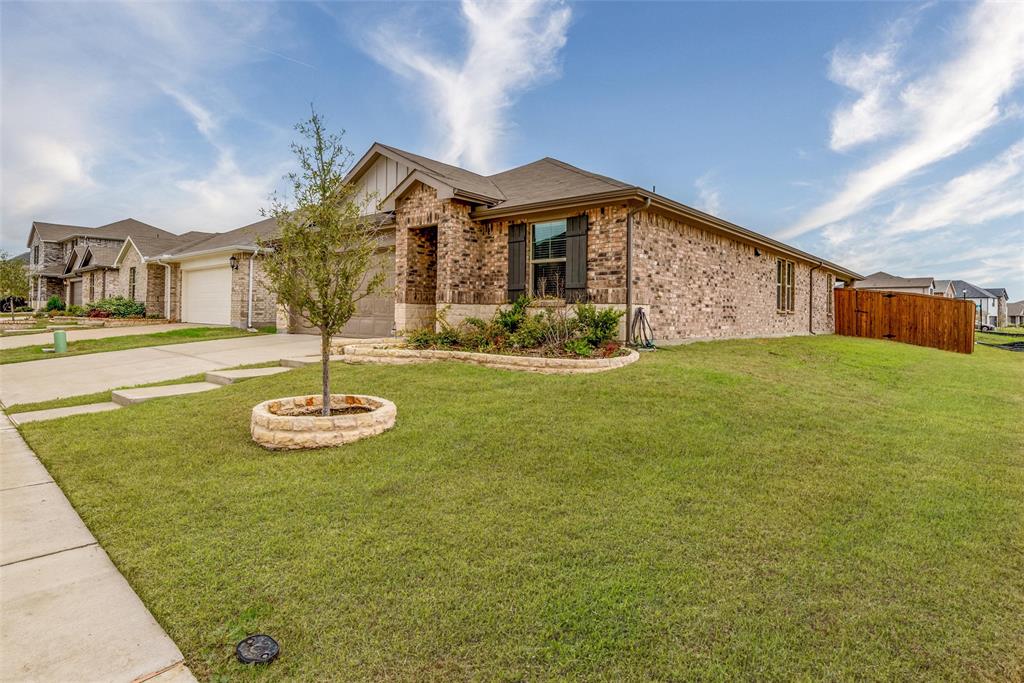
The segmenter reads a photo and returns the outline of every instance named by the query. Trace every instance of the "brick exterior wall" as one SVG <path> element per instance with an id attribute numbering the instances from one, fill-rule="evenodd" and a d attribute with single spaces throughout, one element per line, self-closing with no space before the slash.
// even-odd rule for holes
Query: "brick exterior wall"
<path id="1" fill-rule="evenodd" d="M 833 316 L 827 312 L 827 271 L 795 259 L 795 297 L 793 313 L 779 313 L 776 308 L 775 254 L 765 248 L 755 257 L 754 247 L 696 225 L 690 225 L 650 210 L 634 214 L 634 308 L 643 307 L 659 340 L 673 340 L 806 334 L 811 331 L 810 285 L 813 276 L 813 332 L 833 332 Z M 469 206 L 457 200 L 439 200 L 434 189 L 419 183 L 396 203 L 397 244 L 396 251 L 397 296 L 396 317 L 397 329 L 411 329 L 415 323 L 429 322 L 431 303 L 436 311 L 447 307 L 449 323 L 457 323 L 469 316 L 488 317 L 506 300 L 507 274 L 507 239 L 509 224 L 537 221 L 536 217 L 510 217 L 483 223 L 472 220 Z M 587 291 L 589 300 L 600 306 L 625 307 L 626 297 L 626 231 L 628 206 L 621 204 L 588 208 Z M 580 210 L 544 219 L 580 214 Z"/>
<path id="2" fill-rule="evenodd" d="M 148 304 L 147 287 L 148 281 L 146 264 L 144 264 L 140 255 L 135 249 L 129 249 L 122 260 L 119 269 L 119 275 L 117 289 L 111 296 L 121 296 Z M 131 268 L 135 268 L 136 275 L 134 297 L 131 292 L 130 276 Z"/>
<path id="3" fill-rule="evenodd" d="M 166 268 L 162 265 L 150 263 L 146 265 L 146 278 L 145 301 L 146 311 L 147 315 L 154 315 L 165 316 L 165 312 L 166 290 L 165 286 L 166 280 Z"/>
<path id="4" fill-rule="evenodd" d="M 245 328 L 248 321 L 248 292 L 250 268 L 254 268 L 252 325 L 256 328 L 277 325 L 277 300 L 266 286 L 263 272 L 260 266 L 261 258 L 257 256 L 254 260 L 250 253 L 236 253 L 232 255 L 238 259 L 238 268 L 232 272 L 231 285 L 231 326 Z"/>
<path id="5" fill-rule="evenodd" d="M 657 338 L 663 340 L 790 335 L 809 333 L 809 299 L 811 264 L 795 260 L 795 300 L 793 313 L 778 313 L 776 306 L 776 255 L 764 248 L 757 257 L 754 247 L 697 226 L 692 226 L 650 211 L 643 211 L 634 216 L 634 305 L 645 308 Z M 827 272 L 817 268 L 814 272 L 814 333 L 833 332 L 833 317 L 827 313 Z"/>

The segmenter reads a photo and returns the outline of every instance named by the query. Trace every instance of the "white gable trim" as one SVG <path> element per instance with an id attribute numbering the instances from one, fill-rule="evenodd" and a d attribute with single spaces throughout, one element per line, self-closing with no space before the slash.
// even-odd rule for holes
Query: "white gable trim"
<path id="1" fill-rule="evenodd" d="M 438 199 L 448 199 L 454 197 L 455 193 L 454 188 L 421 171 L 417 170 L 411 173 L 381 202 L 379 210 L 383 212 L 394 211 L 396 202 L 399 198 L 405 194 L 414 183 L 419 182 L 434 188 L 437 192 Z"/>
<path id="2" fill-rule="evenodd" d="M 132 240 L 131 236 L 127 236 L 114 261 L 114 267 L 118 268 L 126 255 L 129 245 L 138 253 L 141 260 L 145 260 L 140 251 Z"/>

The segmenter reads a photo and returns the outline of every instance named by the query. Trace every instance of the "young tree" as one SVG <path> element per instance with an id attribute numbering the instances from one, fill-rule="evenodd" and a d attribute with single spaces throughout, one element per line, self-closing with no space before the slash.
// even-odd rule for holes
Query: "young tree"
<path id="1" fill-rule="evenodd" d="M 7 299 L 12 320 L 14 319 L 14 297 L 27 298 L 29 294 L 29 281 L 24 261 L 11 257 L 6 251 L 0 251 L 0 299 Z"/>
<path id="2" fill-rule="evenodd" d="M 263 213 L 276 219 L 277 231 L 274 237 L 260 241 L 266 284 L 280 302 L 319 330 L 321 338 L 323 415 L 330 415 L 329 357 L 331 337 L 339 332 L 354 314 L 358 300 L 383 290 L 386 274 L 378 267 L 379 219 L 365 214 L 373 198 L 360 198 L 357 188 L 344 182 L 344 177 L 352 162 L 353 154 L 342 144 L 342 134 L 327 133 L 322 117 L 313 110 L 309 119 L 296 125 L 296 129 L 305 140 L 304 144 L 293 143 L 291 147 L 300 169 L 286 176 L 292 187 L 291 202 L 274 196 L 271 208 Z"/>

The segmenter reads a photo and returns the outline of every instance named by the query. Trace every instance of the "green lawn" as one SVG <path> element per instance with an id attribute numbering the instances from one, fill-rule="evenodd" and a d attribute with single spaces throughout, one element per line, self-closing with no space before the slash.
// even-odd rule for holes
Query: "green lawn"
<path id="1" fill-rule="evenodd" d="M 37 345 L 0 350 L 0 364 L 21 362 L 51 358 L 130 349 L 144 347 L 245 336 L 254 334 L 241 329 L 230 327 L 194 327 L 154 333 L 72 341 L 68 340 L 68 352 L 60 355 L 42 352 L 43 345 Z M 52 347 L 52 339 L 44 346 Z"/>
<path id="2" fill-rule="evenodd" d="M 24 426 L 23 431 L 108 553 L 184 653 L 199 679 L 404 680 L 711 680 L 1020 680 L 1024 675 L 1024 360 L 1021 355 L 983 347 L 969 356 L 875 340 L 819 337 L 706 343 L 655 352 L 621 371 L 574 377 L 542 376 L 461 365 L 334 366 L 335 388 L 390 397 L 400 410 L 394 431 L 340 449 L 272 454 L 249 442 L 249 410 L 259 400 L 316 391 L 319 368 L 310 367 L 185 398 L 155 401 L 123 410 Z M 233 659 L 233 646 L 246 632 L 269 632 L 282 642 L 282 658 L 266 669 L 245 669 Z"/>

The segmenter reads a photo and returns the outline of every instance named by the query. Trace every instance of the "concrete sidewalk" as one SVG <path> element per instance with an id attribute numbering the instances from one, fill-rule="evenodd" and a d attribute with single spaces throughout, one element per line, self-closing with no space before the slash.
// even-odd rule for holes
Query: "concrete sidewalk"
<path id="1" fill-rule="evenodd" d="M 5 405 L 42 401 L 97 392 L 140 384 L 164 381 L 240 365 L 268 362 L 290 357 L 319 354 L 319 337 L 311 335 L 285 334 L 263 335 L 150 347 L 0 365 L 0 400 Z"/>
<path id="2" fill-rule="evenodd" d="M 0 654 L 0 681 L 124 681 L 182 682 L 195 680 L 183 663 L 183 656 L 106 555 L 58 487 L 4 414 L 0 414 Z"/>
<path id="3" fill-rule="evenodd" d="M 203 325 L 184 323 L 168 323 L 163 324 L 108 328 L 90 328 L 84 327 L 80 329 L 70 328 L 66 330 L 67 338 L 69 342 L 82 340 L 97 339 L 112 337 L 142 335 L 195 327 L 203 327 Z M 33 346 L 53 346 L 53 331 L 47 331 L 36 334 L 29 334 L 0 337 L 0 350 Z"/>

